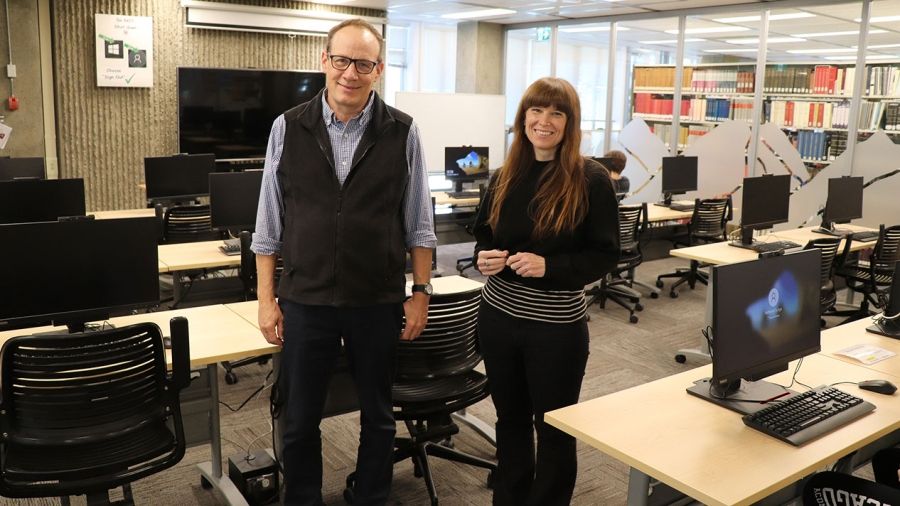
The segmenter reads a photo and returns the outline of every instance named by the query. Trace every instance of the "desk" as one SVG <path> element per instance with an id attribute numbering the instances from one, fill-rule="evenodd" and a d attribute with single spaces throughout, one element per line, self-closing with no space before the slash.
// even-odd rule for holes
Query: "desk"
<path id="1" fill-rule="evenodd" d="M 457 198 L 449 196 L 447 192 L 439 191 L 434 191 L 430 194 L 435 200 L 435 205 L 448 205 L 462 207 L 474 207 L 478 205 L 480 200 L 478 197 L 462 198 Z"/>
<path id="2" fill-rule="evenodd" d="M 670 250 L 670 255 L 677 257 L 715 265 L 721 265 L 758 259 L 758 254 L 752 250 L 730 246 L 727 242 L 714 243 Z M 812 232 L 816 227 L 805 227 L 774 232 L 764 237 L 770 237 L 774 240 L 790 240 L 802 246 L 814 239 L 829 237 L 825 235 Z M 855 251 L 873 247 L 877 240 L 867 242 L 853 241 L 850 250 Z M 856 232 L 874 230 L 870 228 L 850 225 L 842 225 L 842 228 L 847 228 Z M 843 248 L 843 242 L 840 247 Z"/>
<path id="3" fill-rule="evenodd" d="M 667 207 L 658 206 L 653 203 L 647 203 L 647 221 L 652 222 L 657 222 L 683 220 L 690 220 L 693 214 L 693 210 L 685 211 L 681 211 L 673 210 Z M 673 203 L 684 204 L 688 204 L 692 205 L 694 201 L 673 201 Z"/>
<path id="4" fill-rule="evenodd" d="M 95 219 L 108 219 L 125 218 L 148 217 L 155 217 L 155 209 L 151 208 L 140 208 L 136 209 L 115 210 L 107 211 L 93 211 L 86 213 L 95 216 Z"/>
<path id="5" fill-rule="evenodd" d="M 861 366 L 880 373 L 889 374 L 896 377 L 892 382 L 900 387 L 900 340 L 891 338 L 868 332 L 864 329 L 874 323 L 870 318 L 864 318 L 856 321 L 834 327 L 822 333 L 821 348 L 821 353 L 834 359 Z M 835 354 L 835 352 L 857 344 L 866 344 L 876 346 L 893 352 L 898 355 L 871 365 L 864 365 L 853 359 Z"/>
<path id="6" fill-rule="evenodd" d="M 900 427 L 900 396 L 887 396 L 843 386 L 849 392 L 875 404 L 875 411 L 799 448 L 792 446 L 745 426 L 739 414 L 688 394 L 684 390 L 694 381 L 711 375 L 711 365 L 702 367 L 544 414 L 548 423 L 629 465 L 632 469 L 629 482 L 628 504 L 646 504 L 650 476 L 705 504 L 716 505 L 741 505 L 750 504 L 772 494 L 850 453 L 891 433 Z M 897 378 L 820 354 L 806 357 L 797 379 L 809 385 L 881 378 L 897 382 Z M 772 381 L 788 385 L 794 366 L 792 362 L 790 370 L 771 377 Z"/>
<path id="7" fill-rule="evenodd" d="M 227 476 L 222 474 L 221 435 L 219 423 L 218 362 L 278 352 L 280 348 L 269 344 L 261 337 L 257 328 L 223 305 L 201 307 L 135 315 L 110 319 L 110 323 L 121 326 L 142 322 L 153 322 L 160 326 L 164 334 L 168 334 L 170 318 L 182 315 L 188 319 L 190 339 L 191 367 L 206 367 L 210 381 L 210 406 L 211 462 L 197 464 L 203 477 L 223 494 L 229 504 L 246 506 L 247 503 Z M 0 344 L 13 336 L 58 330 L 53 327 L 34 328 L 0 332 Z"/>

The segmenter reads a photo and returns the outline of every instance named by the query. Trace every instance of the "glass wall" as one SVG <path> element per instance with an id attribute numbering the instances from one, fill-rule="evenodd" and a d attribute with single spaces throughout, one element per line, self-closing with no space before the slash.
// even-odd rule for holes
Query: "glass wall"
<path id="1" fill-rule="evenodd" d="M 509 126 L 514 120 L 517 105 L 527 86 L 539 78 L 551 75 L 551 40 L 538 40 L 538 28 L 533 28 L 515 30 L 508 30 L 506 38 L 505 93 L 507 102 L 507 109 L 506 121 Z"/>
<path id="2" fill-rule="evenodd" d="M 429 24 L 417 22 L 398 22 L 388 25 L 386 43 L 386 69 L 384 79 L 384 100 L 393 106 L 396 92 L 401 91 L 451 93 L 455 91 L 456 69 L 456 25 Z"/>
<path id="3" fill-rule="evenodd" d="M 559 28 L 556 58 L 556 76 L 568 80 L 577 89 L 581 103 L 582 128 L 583 134 L 582 153 L 598 156 L 602 155 L 607 107 L 607 98 L 609 63 L 609 45 L 610 23 L 598 23 L 574 26 L 563 26 Z"/>

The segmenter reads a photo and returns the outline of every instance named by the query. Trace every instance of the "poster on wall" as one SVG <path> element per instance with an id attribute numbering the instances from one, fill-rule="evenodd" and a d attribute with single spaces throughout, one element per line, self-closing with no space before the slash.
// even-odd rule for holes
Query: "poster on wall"
<path id="1" fill-rule="evenodd" d="M 153 86 L 153 55 L 152 46 L 153 38 L 151 17 L 102 14 L 95 14 L 97 87 L 111 87 L 148 88 Z"/>

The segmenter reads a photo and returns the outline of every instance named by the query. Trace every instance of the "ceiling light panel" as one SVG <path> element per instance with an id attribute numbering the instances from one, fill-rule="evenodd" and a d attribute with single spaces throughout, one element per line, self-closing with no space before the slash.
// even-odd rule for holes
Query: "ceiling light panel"
<path id="1" fill-rule="evenodd" d="M 762 16 L 758 15 L 750 15 L 748 16 L 742 16 L 726 18 L 719 18 L 712 20 L 714 21 L 724 23 L 740 23 L 760 21 Z M 815 14 L 803 12 L 794 13 L 776 14 L 769 16 L 769 20 L 772 21 L 792 19 L 797 19 L 815 17 Z"/>
<path id="2" fill-rule="evenodd" d="M 506 16 L 516 14 L 516 10 L 495 8 L 493 9 L 484 9 L 460 12 L 444 14 L 440 17 L 446 19 L 477 19 L 501 16 Z"/>

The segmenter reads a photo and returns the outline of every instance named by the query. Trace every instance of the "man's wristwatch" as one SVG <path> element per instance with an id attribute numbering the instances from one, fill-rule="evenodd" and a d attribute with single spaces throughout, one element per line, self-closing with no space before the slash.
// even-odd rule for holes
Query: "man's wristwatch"
<path id="1" fill-rule="evenodd" d="M 411 290 L 413 293 L 420 292 L 430 296 L 433 294 L 433 286 L 429 283 L 424 284 L 413 284 Z"/>

